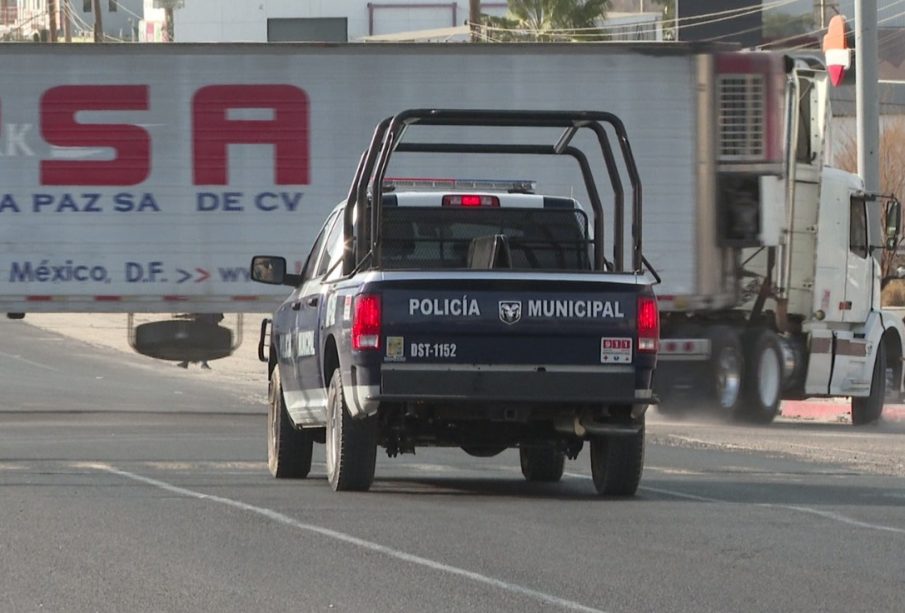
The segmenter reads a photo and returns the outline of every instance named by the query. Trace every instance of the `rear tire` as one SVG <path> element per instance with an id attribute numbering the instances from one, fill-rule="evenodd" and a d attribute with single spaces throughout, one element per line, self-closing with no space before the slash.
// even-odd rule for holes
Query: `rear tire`
<path id="1" fill-rule="evenodd" d="M 521 470 L 523 475 L 528 482 L 558 482 L 562 477 L 564 472 L 565 458 L 564 453 L 552 447 L 531 447 L 519 449 Z"/>
<path id="2" fill-rule="evenodd" d="M 268 415 L 268 468 L 273 477 L 280 479 L 285 478 L 303 479 L 307 477 L 311 469 L 313 440 L 310 431 L 296 429 L 289 418 L 283 395 L 278 368 L 275 368 L 271 379 Z"/>
<path id="3" fill-rule="evenodd" d="M 745 374 L 742 384 L 742 395 L 737 414 L 739 418 L 754 423 L 766 424 L 773 421 L 779 410 L 783 381 L 783 353 L 779 338 L 773 330 L 762 329 L 754 333 L 747 355 Z"/>
<path id="4" fill-rule="evenodd" d="M 334 491 L 367 491 L 373 483 L 376 461 L 377 439 L 377 421 L 375 415 L 353 420 L 348 410 L 344 397 L 340 372 L 337 368 L 331 378 L 327 396 L 326 455 L 328 481 Z"/>
<path id="5" fill-rule="evenodd" d="M 851 416 L 852 424 L 856 426 L 866 425 L 876 422 L 881 416 L 884 403 L 886 387 L 886 349 L 882 339 L 877 350 L 874 366 L 869 397 L 853 397 L 851 403 Z"/>
<path id="6" fill-rule="evenodd" d="M 593 437 L 590 443 L 591 469 L 593 482 L 598 494 L 604 496 L 631 496 L 635 494 L 640 482 L 644 461 L 644 425 L 638 433 L 630 435 L 602 435 Z"/>

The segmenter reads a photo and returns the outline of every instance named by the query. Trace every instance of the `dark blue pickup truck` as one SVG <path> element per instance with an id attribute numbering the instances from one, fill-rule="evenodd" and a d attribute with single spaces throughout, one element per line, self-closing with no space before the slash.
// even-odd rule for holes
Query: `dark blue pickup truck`
<path id="1" fill-rule="evenodd" d="M 255 256 L 250 274 L 256 281 L 294 286 L 292 293 L 262 328 L 260 355 L 268 364 L 270 387 L 269 469 L 278 478 L 305 478 L 310 471 L 313 442 L 325 442 L 328 479 L 334 490 L 367 490 L 373 482 L 378 445 L 391 456 L 413 452 L 417 446 L 451 446 L 478 457 L 493 456 L 508 448 L 519 448 L 522 472 L 529 481 L 558 481 L 566 458 L 575 459 L 588 440 L 594 486 L 602 495 L 631 495 L 637 490 L 643 466 L 645 410 L 652 401 L 651 385 L 659 339 L 659 312 L 641 249 L 641 186 L 624 128 L 616 116 L 603 112 L 409 110 L 381 122 L 361 159 L 348 198 L 334 209 L 322 227 L 301 274 L 288 274 L 283 256 Z M 590 215 L 571 197 L 534 194 L 528 182 L 388 180 L 385 175 L 390 156 L 398 152 L 571 156 L 581 168 L 592 206 Z M 403 141 L 402 132 L 410 125 L 562 129 L 556 144 L 482 144 Z M 614 195 L 613 256 L 604 254 L 603 207 L 586 154 L 569 143 L 579 130 L 590 130 L 599 144 Z M 624 246 L 625 202 L 613 152 L 617 150 L 632 182 L 631 245 Z"/>

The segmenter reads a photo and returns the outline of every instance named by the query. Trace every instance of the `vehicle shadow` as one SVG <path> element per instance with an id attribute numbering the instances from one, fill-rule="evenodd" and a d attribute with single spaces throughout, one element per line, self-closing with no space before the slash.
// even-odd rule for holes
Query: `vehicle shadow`
<path id="1" fill-rule="evenodd" d="M 680 481 L 655 478 L 643 478 L 636 496 L 622 497 L 597 496 L 590 479 L 565 477 L 560 483 L 532 483 L 517 479 L 495 478 L 431 477 L 396 477 L 376 478 L 369 495 L 403 495 L 433 497 L 485 497 L 499 499 L 535 499 L 614 502 L 659 503 L 735 504 L 792 507 L 862 507 L 905 508 L 905 488 L 901 489 L 844 484 L 790 483 L 777 483 L 773 481 L 734 481 L 703 479 L 684 479 Z"/>
<path id="2" fill-rule="evenodd" d="M 498 499 L 515 498 L 522 499 L 526 498 L 558 500 L 596 500 L 627 501 L 636 500 L 638 497 L 602 497 L 597 495 L 591 480 L 565 477 L 559 483 L 540 483 L 528 482 L 523 479 L 492 477 L 483 478 L 434 476 L 428 477 L 383 477 L 377 476 L 368 495 L 383 494 L 396 496 L 402 494 L 417 496 L 446 497 L 490 497 Z"/>

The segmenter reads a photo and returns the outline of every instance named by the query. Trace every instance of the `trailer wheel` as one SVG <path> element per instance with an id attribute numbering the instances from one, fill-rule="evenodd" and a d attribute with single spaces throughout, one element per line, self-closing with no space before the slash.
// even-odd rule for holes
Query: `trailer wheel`
<path id="1" fill-rule="evenodd" d="M 779 410 L 783 379 L 783 353 L 779 338 L 773 330 L 763 329 L 753 335 L 746 361 L 745 378 L 742 384 L 742 397 L 737 415 L 747 421 L 764 424 L 772 422 Z"/>
<path id="2" fill-rule="evenodd" d="M 330 381 L 327 397 L 326 460 L 328 481 L 334 491 L 365 491 L 369 489 L 374 479 L 377 444 L 377 423 L 375 415 L 355 420 L 351 417 L 344 399 L 340 370 L 336 368 Z"/>
<path id="3" fill-rule="evenodd" d="M 564 471 L 565 457 L 564 453 L 552 447 L 531 447 L 519 449 L 521 470 L 523 475 L 528 482 L 557 482 L 562 478 Z"/>
<path id="4" fill-rule="evenodd" d="M 279 369 L 274 369 L 271 381 L 268 414 L 268 468 L 273 477 L 280 479 L 285 478 L 293 478 L 302 479 L 307 477 L 311 469 L 313 440 L 310 431 L 295 429 L 289 418 L 286 408 L 279 375 Z"/>
<path id="5" fill-rule="evenodd" d="M 856 426 L 869 424 L 877 421 L 881 415 L 884 403 L 886 387 L 886 349 L 883 340 L 879 344 L 874 364 L 869 396 L 863 397 L 853 397 L 851 403 L 851 416 L 852 424 Z"/>
<path id="6" fill-rule="evenodd" d="M 712 402 L 723 415 L 731 415 L 737 410 L 741 399 L 741 386 L 744 369 L 743 347 L 737 331 L 729 326 L 715 326 L 710 333 L 711 338 L 710 389 Z"/>
<path id="7" fill-rule="evenodd" d="M 631 496 L 635 494 L 639 485 L 644 461 L 644 425 L 638 433 L 627 435 L 601 435 L 591 438 L 590 445 L 591 469 L 593 482 L 598 494 L 604 496 Z"/>

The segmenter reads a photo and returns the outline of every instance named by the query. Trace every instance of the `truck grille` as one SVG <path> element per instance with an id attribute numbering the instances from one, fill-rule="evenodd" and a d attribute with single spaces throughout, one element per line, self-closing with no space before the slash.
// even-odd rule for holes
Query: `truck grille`
<path id="1" fill-rule="evenodd" d="M 720 75 L 719 80 L 720 130 L 719 153 L 720 161 L 733 161 L 759 159 L 764 157 L 765 118 L 764 97 L 764 81 L 762 75 L 752 74 L 743 75 Z"/>

